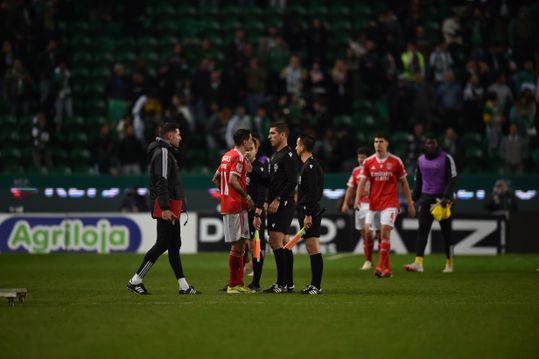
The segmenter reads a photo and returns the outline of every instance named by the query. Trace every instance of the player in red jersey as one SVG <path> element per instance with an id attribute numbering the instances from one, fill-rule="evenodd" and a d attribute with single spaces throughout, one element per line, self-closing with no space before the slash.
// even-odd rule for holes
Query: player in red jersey
<path id="1" fill-rule="evenodd" d="M 354 210 L 355 220 L 355 227 L 360 233 L 360 238 L 363 238 L 363 244 L 365 260 L 361 270 L 370 270 L 372 267 L 372 257 L 374 245 L 374 237 L 373 232 L 369 226 L 364 223 L 369 209 L 368 187 L 366 195 L 360 199 L 360 207 Z M 348 214 L 350 209 L 349 204 L 353 204 L 360 178 L 360 172 L 364 161 L 369 155 L 369 151 L 366 147 L 362 147 L 357 150 L 357 156 L 358 166 L 354 168 L 350 177 L 347 183 L 347 188 L 341 209 L 341 213 Z M 374 228 L 379 230 L 379 226 Z M 369 188 L 369 182 L 366 183 Z"/>
<path id="2" fill-rule="evenodd" d="M 216 187 L 220 188 L 221 213 L 223 218 L 225 242 L 231 244 L 231 250 L 229 256 L 229 283 L 227 289 L 227 294 L 253 293 L 253 291 L 244 285 L 243 276 L 243 261 L 245 245 L 245 240 L 249 239 L 248 211 L 254 204 L 247 192 L 247 185 L 246 176 L 249 164 L 244 155 L 254 146 L 250 130 L 244 129 L 238 129 L 234 135 L 235 147 L 223 155 L 221 162 L 212 180 Z"/>
<path id="3" fill-rule="evenodd" d="M 375 271 L 375 275 L 380 278 L 386 278 L 392 276 L 389 257 L 390 251 L 390 234 L 400 207 L 398 196 L 398 184 L 400 181 L 407 204 L 407 209 L 409 217 L 415 217 L 415 208 L 412 199 L 405 168 L 400 158 L 389 153 L 387 148 L 389 144 L 388 138 L 382 134 L 377 134 L 374 139 L 374 148 L 376 153 L 368 158 L 364 161 L 356 196 L 355 208 L 360 207 L 360 200 L 366 193 L 366 184 L 369 180 L 371 185 L 369 196 L 369 211 L 366 219 L 366 223 L 370 224 L 376 221 L 378 216 L 381 224 L 381 236 L 379 261 Z"/>

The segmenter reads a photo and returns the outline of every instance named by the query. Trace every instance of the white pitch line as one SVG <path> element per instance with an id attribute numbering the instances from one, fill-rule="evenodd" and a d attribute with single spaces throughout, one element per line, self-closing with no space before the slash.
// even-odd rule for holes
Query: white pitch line
<path id="1" fill-rule="evenodd" d="M 348 253 L 344 254 L 339 254 L 327 257 L 327 260 L 337 260 L 348 257 L 352 256 L 356 256 L 358 254 L 352 253 Z"/>

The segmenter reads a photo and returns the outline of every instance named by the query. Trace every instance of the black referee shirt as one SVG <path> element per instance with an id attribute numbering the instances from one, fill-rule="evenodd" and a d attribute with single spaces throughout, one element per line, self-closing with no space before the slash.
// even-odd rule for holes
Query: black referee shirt
<path id="1" fill-rule="evenodd" d="M 251 197 L 255 204 L 255 208 L 263 208 L 266 197 L 267 188 L 264 184 L 266 183 L 268 175 L 267 159 L 263 163 L 258 156 L 257 159 L 252 163 L 253 168 L 252 172 L 248 173 L 248 184 L 247 189 L 248 193 Z"/>
<path id="2" fill-rule="evenodd" d="M 298 174 L 297 165 L 298 160 L 296 155 L 288 145 L 279 151 L 273 154 L 269 163 L 269 185 L 268 202 L 271 203 L 275 198 L 279 198 L 280 200 L 293 198 L 294 190 L 297 184 L 297 178 Z"/>
<path id="3" fill-rule="evenodd" d="M 302 205 L 306 206 L 305 215 L 314 215 L 318 209 L 319 203 L 322 197 L 324 182 L 322 169 L 317 160 L 311 155 L 305 162 L 300 170 L 298 188 L 298 205 Z"/>

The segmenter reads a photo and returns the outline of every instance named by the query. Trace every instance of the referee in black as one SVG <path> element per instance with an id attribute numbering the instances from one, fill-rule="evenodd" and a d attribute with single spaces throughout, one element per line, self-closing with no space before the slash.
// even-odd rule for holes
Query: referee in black
<path id="1" fill-rule="evenodd" d="M 254 291 L 260 291 L 260 280 L 263 266 L 266 243 L 264 239 L 265 223 L 264 205 L 266 201 L 267 194 L 268 162 L 268 158 L 260 152 L 260 140 L 256 134 L 252 135 L 254 146 L 252 150 L 247 152 L 247 157 L 251 163 L 252 167 L 252 171 L 248 173 L 247 191 L 255 204 L 254 208 L 248 212 L 250 232 L 250 238 L 254 239 L 255 230 L 258 229 L 261 237 L 260 240 L 260 260 L 259 262 L 252 258 L 253 272 L 253 277 L 252 282 L 247 286 Z M 251 240 L 251 252 L 254 244 Z"/>
<path id="2" fill-rule="evenodd" d="M 310 284 L 300 293 L 311 295 L 321 294 L 321 284 L 323 269 L 323 260 L 320 251 L 320 244 L 321 216 L 312 217 L 321 209 L 319 203 L 322 197 L 324 181 L 322 168 L 312 154 L 314 148 L 315 142 L 314 138 L 309 135 L 301 135 L 296 142 L 296 152 L 298 156 L 303 164 L 299 174 L 298 189 L 298 216 L 300 227 L 305 227 L 306 231 L 304 236 L 307 250 L 310 257 L 312 278 Z"/>
<path id="3" fill-rule="evenodd" d="M 269 166 L 268 213 L 267 223 L 269 236 L 269 243 L 274 253 L 277 269 L 277 281 L 269 288 L 263 291 L 267 293 L 289 293 L 294 291 L 293 274 L 293 253 L 283 248 L 289 232 L 291 223 L 295 213 L 294 192 L 297 182 L 298 170 L 297 165 L 298 159 L 288 144 L 289 129 L 286 123 L 279 122 L 271 125 L 268 138 L 275 151 L 270 160 Z"/>

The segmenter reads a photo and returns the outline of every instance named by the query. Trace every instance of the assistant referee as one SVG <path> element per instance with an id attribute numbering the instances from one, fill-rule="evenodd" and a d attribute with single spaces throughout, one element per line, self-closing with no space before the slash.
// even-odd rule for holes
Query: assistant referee
<path id="1" fill-rule="evenodd" d="M 309 135 L 301 135 L 296 142 L 296 153 L 303 163 L 303 167 L 300 169 L 298 184 L 298 216 L 300 227 L 305 227 L 306 231 L 305 236 L 305 242 L 310 259 L 312 276 L 311 283 L 302 290 L 302 294 L 316 295 L 322 293 L 321 284 L 323 269 L 323 260 L 320 251 L 320 243 L 321 215 L 314 216 L 320 209 L 320 201 L 322 197 L 324 182 L 322 168 L 312 154 L 314 148 L 315 142 L 314 138 Z"/>

